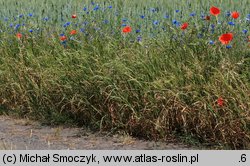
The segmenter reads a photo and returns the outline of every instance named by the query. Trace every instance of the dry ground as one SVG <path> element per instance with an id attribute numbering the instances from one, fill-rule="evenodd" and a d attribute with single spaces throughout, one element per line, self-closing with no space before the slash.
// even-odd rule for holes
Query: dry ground
<path id="1" fill-rule="evenodd" d="M 58 126 L 54 127 L 50 126 L 44 126 L 40 123 L 24 119 L 15 119 L 10 117 L 4 116 L 0 116 L 0 150 L 8 149 L 21 150 L 27 149 L 32 150 L 59 149 L 79 149 L 83 150 L 92 149 L 103 149 L 107 150 L 126 149 L 132 150 L 133 149 L 139 150 L 146 149 L 156 150 L 157 149 L 194 149 L 189 146 L 175 142 L 174 140 L 167 142 L 169 143 L 148 141 L 140 140 L 133 138 L 126 134 L 113 135 L 111 136 L 106 133 L 92 132 L 87 129 L 74 127 Z"/>

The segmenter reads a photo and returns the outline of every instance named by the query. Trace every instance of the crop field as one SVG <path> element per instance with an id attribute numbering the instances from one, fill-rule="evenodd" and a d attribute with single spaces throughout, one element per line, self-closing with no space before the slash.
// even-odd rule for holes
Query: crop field
<path id="1" fill-rule="evenodd" d="M 198 144 L 226 149 L 250 149 L 250 7 L 249 0 L 151 0 L 9 0 L 0 0 L 0 113 L 35 119 L 51 124 L 67 123 L 87 126 L 94 130 L 101 130 L 114 132 L 122 131 L 139 138 L 154 140 L 167 140 L 170 135 L 192 144 Z"/>

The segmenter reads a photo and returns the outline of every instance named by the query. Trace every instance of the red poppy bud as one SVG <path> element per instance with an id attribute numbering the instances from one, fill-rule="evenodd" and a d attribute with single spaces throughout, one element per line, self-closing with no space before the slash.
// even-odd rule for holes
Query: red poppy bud
<path id="1" fill-rule="evenodd" d="M 224 99 L 221 97 L 220 96 L 217 100 L 217 102 L 218 106 L 222 107 L 224 104 Z"/>
<path id="2" fill-rule="evenodd" d="M 62 41 L 64 41 L 68 38 L 65 36 L 61 36 L 60 39 Z"/>
<path id="3" fill-rule="evenodd" d="M 132 30 L 133 29 L 129 26 L 127 26 L 123 28 L 122 32 L 125 33 L 130 33 Z"/>
<path id="4" fill-rule="evenodd" d="M 69 33 L 72 35 L 78 34 L 77 33 L 77 31 L 75 30 L 73 30 Z"/>
<path id="5" fill-rule="evenodd" d="M 210 16 L 206 16 L 205 19 L 205 20 L 209 21 L 211 19 Z"/>
<path id="6" fill-rule="evenodd" d="M 181 26 L 182 31 L 183 30 L 187 29 L 187 28 L 189 24 L 186 22 L 187 23 L 183 23 Z"/>
<path id="7" fill-rule="evenodd" d="M 19 40 L 20 39 L 22 38 L 22 34 L 21 33 L 17 33 L 16 36 Z"/>

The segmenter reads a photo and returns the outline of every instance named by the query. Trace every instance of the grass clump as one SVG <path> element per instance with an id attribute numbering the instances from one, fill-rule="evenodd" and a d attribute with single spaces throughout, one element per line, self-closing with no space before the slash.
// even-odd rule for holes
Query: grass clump
<path id="1" fill-rule="evenodd" d="M 207 39 L 211 37 L 210 31 L 204 33 L 205 38 L 197 39 L 198 28 L 193 28 L 184 32 L 168 22 L 163 23 L 168 33 L 160 31 L 152 26 L 146 28 L 146 23 L 141 23 L 147 30 L 140 36 L 143 40 L 138 40 L 137 34 L 121 34 L 120 28 L 116 29 L 110 35 L 109 30 L 115 22 L 100 31 L 93 30 L 93 26 L 99 23 L 96 21 L 85 27 L 85 31 L 65 42 L 59 41 L 60 33 L 67 34 L 73 27 L 67 29 L 55 28 L 48 23 L 40 26 L 47 30 L 33 35 L 26 33 L 24 28 L 20 31 L 25 35 L 21 39 L 17 39 L 14 31 L 11 36 L 6 33 L 1 34 L 0 57 L 0 102 L 2 110 L 13 110 L 21 116 L 27 116 L 52 123 L 61 123 L 68 121 L 86 125 L 94 129 L 109 130 L 123 130 L 134 136 L 150 139 L 166 139 L 170 135 L 179 135 L 197 142 L 212 145 L 221 145 L 232 149 L 249 148 L 250 137 L 250 57 L 248 43 L 239 41 L 234 43 L 233 48 L 229 49 L 219 43 L 212 45 L 208 44 Z M 112 0 L 111 4 L 122 10 L 124 5 L 129 6 L 129 1 L 115 3 Z M 109 14 L 111 21 L 123 17 Z M 145 13 L 156 19 L 160 14 Z M 93 17 L 82 16 L 88 19 L 98 19 L 94 12 Z M 217 29 L 215 36 L 219 35 L 223 28 Z M 33 23 L 39 27 L 43 22 Z M 56 25 L 60 24 L 59 20 L 54 20 Z M 69 9 L 62 4 L 61 9 Z M 137 15 L 141 8 L 137 5 Z M 218 103 L 218 98 L 222 98 L 222 103 Z M 135 15 L 134 10 L 130 16 Z"/>

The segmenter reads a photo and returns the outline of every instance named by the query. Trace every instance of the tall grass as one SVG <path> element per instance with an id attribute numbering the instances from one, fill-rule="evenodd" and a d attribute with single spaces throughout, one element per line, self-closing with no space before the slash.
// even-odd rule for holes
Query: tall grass
<path id="1" fill-rule="evenodd" d="M 218 1 L 203 1 L 197 0 L 172 2 L 164 0 L 153 1 L 145 0 L 133 1 L 129 0 L 121 1 L 96 1 L 93 6 L 90 1 L 75 1 L 63 0 L 57 1 L 47 0 L 37 1 L 33 0 L 21 1 L 0 1 L 1 16 L 0 51 L 0 106 L 7 113 L 15 111 L 21 116 L 27 116 L 53 123 L 69 121 L 89 126 L 94 129 L 109 130 L 124 130 L 134 136 L 150 139 L 166 139 L 170 135 L 190 137 L 201 143 L 212 145 L 220 145 L 232 149 L 249 148 L 250 134 L 250 57 L 249 44 L 245 40 L 248 36 L 241 33 L 242 29 L 249 29 L 249 21 L 246 21 L 248 0 L 237 1 L 229 0 L 223 4 Z M 217 20 L 213 18 L 210 22 L 205 22 L 200 18 L 201 14 L 208 15 L 211 4 L 222 7 L 223 12 Z M 236 33 L 231 49 L 227 49 L 219 43 L 218 36 L 228 31 Z M 236 20 L 236 26 L 226 25 L 230 18 L 224 17 L 227 11 L 237 10 L 242 14 L 240 20 Z M 73 29 L 77 29 L 77 35 L 63 43 L 58 39 L 61 33 L 67 34 Z M 184 33 L 171 22 L 175 19 L 181 22 L 189 21 L 190 27 Z M 127 24 L 133 28 L 133 32 L 129 34 L 121 34 L 121 24 Z M 225 100 L 223 106 L 218 105 L 216 100 L 221 97 Z M 210 33 L 210 24 L 216 24 L 216 29 L 214 33 Z M 16 39 L 15 33 L 23 33 L 23 39 Z M 77 13 L 78 19 L 72 19 L 71 15 Z M 214 45 L 208 44 L 209 40 L 217 41 Z M 93 10 L 97 3 L 101 9 Z M 193 12 L 197 13 L 195 17 L 188 16 Z M 69 26 L 63 27 L 66 22 L 72 22 Z M 87 7 L 89 14 L 82 10 Z M 145 19 L 141 19 L 139 15 L 145 15 Z M 140 29 L 141 33 L 136 33 L 135 29 Z M 16 24 L 20 24 L 20 28 L 15 28 Z M 203 37 L 197 37 L 202 32 Z M 143 40 L 138 42 L 138 36 Z M 100 10 L 105 6 L 106 11 Z M 35 31 L 29 33 L 30 28 Z M 107 8 L 112 4 L 112 9 Z M 102 23 L 108 19 L 108 23 Z M 32 16 L 27 15 L 32 12 Z"/>

